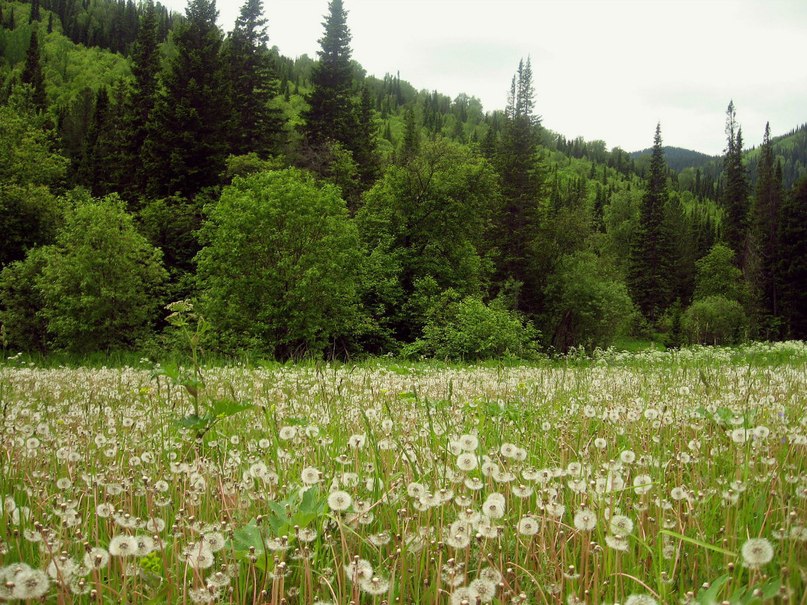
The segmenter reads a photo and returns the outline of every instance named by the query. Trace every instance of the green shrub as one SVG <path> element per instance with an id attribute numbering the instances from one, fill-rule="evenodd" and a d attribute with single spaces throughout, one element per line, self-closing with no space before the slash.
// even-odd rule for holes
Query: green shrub
<path id="1" fill-rule="evenodd" d="M 740 343 L 746 339 L 749 326 L 749 320 L 741 304 L 734 300 L 730 300 L 723 296 L 711 296 L 695 301 L 686 311 L 681 319 L 682 330 L 688 342 L 692 344 L 727 345 Z"/>
<path id="2" fill-rule="evenodd" d="M 442 312 L 437 312 L 425 325 L 422 337 L 404 349 L 404 354 L 409 356 L 424 355 L 440 359 L 468 361 L 503 357 L 531 358 L 536 352 L 536 340 L 539 334 L 532 325 L 515 312 L 507 310 L 495 303 L 487 304 L 475 297 L 467 297 L 461 300 L 449 302 Z M 451 293 L 447 293 L 446 298 L 451 298 Z"/>
<path id="3" fill-rule="evenodd" d="M 14 350 L 30 352 L 45 352 L 47 348 L 47 324 L 42 313 L 44 303 L 40 290 L 36 287 L 36 283 L 47 261 L 48 247 L 30 249 L 24 260 L 9 263 L 0 273 L 0 324 L 3 328 L 5 345 Z"/>
<path id="4" fill-rule="evenodd" d="M 548 311 L 546 325 L 552 334 L 551 341 L 553 346 L 564 353 L 574 346 L 582 346 L 590 350 L 598 347 L 603 348 L 610 346 L 615 338 L 623 332 L 634 315 L 634 307 L 624 282 L 609 274 L 608 269 L 600 258 L 589 252 L 578 252 L 562 257 L 554 274 L 549 278 L 546 293 Z"/>
<path id="5" fill-rule="evenodd" d="M 349 218 L 345 203 L 336 186 L 317 184 L 311 175 L 296 169 L 260 173 L 237 179 L 224 189 L 218 203 L 209 205 L 209 219 L 200 232 L 205 246 L 197 256 L 199 284 L 202 292 L 200 309 L 209 321 L 222 346 L 231 351 L 249 349 L 284 359 L 333 354 L 365 327 L 358 303 L 361 254 L 357 229 Z"/>
<path id="6" fill-rule="evenodd" d="M 141 338 L 149 334 L 161 302 L 161 290 L 168 275 L 162 265 L 162 254 L 135 229 L 132 217 L 126 212 L 124 204 L 115 194 L 99 200 L 88 198 L 80 201 L 67 214 L 63 228 L 58 232 L 56 245 L 49 247 L 44 266 L 36 284 L 44 300 L 43 314 L 56 347 L 79 353 L 132 347 Z"/>

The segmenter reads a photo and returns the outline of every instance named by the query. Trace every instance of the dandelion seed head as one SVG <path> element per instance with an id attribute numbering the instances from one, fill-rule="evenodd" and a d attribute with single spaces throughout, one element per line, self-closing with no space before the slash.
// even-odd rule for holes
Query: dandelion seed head
<path id="1" fill-rule="evenodd" d="M 772 544 L 766 538 L 751 538 L 746 541 L 741 548 L 741 552 L 745 566 L 752 569 L 758 568 L 768 563 L 773 559 L 774 551 Z"/>

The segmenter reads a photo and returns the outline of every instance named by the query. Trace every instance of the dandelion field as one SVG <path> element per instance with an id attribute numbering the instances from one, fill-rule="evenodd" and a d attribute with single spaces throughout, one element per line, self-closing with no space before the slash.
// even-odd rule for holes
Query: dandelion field
<path id="1" fill-rule="evenodd" d="M 0 366 L 1 442 L 0 505 L 0 601 L 66 603 L 375 603 L 564 603 L 770 603 L 805 604 L 807 595 L 807 347 L 797 342 L 735 349 L 703 349 L 633 355 L 605 354 L 590 362 L 550 362 L 526 366 L 444 367 L 379 362 L 353 366 L 200 367 L 189 382 L 148 366 L 107 369 L 44 369 L 8 362 Z"/>

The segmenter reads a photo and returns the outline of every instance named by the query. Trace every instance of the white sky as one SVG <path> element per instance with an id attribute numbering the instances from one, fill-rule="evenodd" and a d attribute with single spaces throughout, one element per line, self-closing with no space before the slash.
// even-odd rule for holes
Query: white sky
<path id="1" fill-rule="evenodd" d="M 569 138 L 604 139 L 608 147 L 618 146 L 631 151 L 651 146 L 656 122 L 661 121 L 664 143 L 719 155 L 725 146 L 725 109 L 733 98 L 747 147 L 760 144 L 766 121 L 770 121 L 773 134 L 782 134 L 807 121 L 807 0 L 343 0 L 352 34 L 353 57 L 373 76 L 397 72 L 418 89 L 436 90 L 453 97 L 462 92 L 480 99 L 486 111 L 503 108 L 510 80 L 521 57 L 532 56 L 537 108 L 545 126 Z M 264 0 L 270 40 L 285 56 L 316 55 L 329 0 Z M 244 0 L 218 0 L 221 26 L 229 32 Z M 167 6 L 183 12 L 187 0 L 162 0 Z"/>

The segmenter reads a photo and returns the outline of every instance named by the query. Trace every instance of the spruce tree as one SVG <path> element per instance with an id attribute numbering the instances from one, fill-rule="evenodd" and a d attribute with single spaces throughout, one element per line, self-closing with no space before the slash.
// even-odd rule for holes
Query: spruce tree
<path id="1" fill-rule="evenodd" d="M 671 302 L 672 290 L 671 284 L 672 254 L 671 234 L 667 233 L 665 217 L 666 207 L 668 200 L 667 177 L 667 168 L 663 153 L 660 123 L 656 129 L 645 193 L 642 199 L 639 225 L 633 241 L 629 274 L 629 286 L 633 300 L 645 318 L 652 322 L 657 321 L 663 312 Z"/>
<path id="2" fill-rule="evenodd" d="M 748 223 L 748 184 L 746 170 L 743 164 L 742 151 L 743 144 L 742 131 L 736 120 L 736 110 L 732 100 L 727 109 L 726 127 L 727 145 L 724 158 L 724 183 L 722 201 L 726 213 L 725 220 L 724 236 L 727 244 L 735 251 L 738 265 L 742 267 L 745 263 Z"/>
<path id="3" fill-rule="evenodd" d="M 38 38 L 38 31 L 35 26 L 32 30 L 29 46 L 27 51 L 25 64 L 21 78 L 22 82 L 31 86 L 32 90 L 32 101 L 36 109 L 42 111 L 46 110 L 47 102 L 44 77 L 41 66 L 41 60 L 39 43 Z"/>
<path id="4" fill-rule="evenodd" d="M 164 89 L 157 99 L 149 124 L 149 134 L 144 147 L 144 158 L 149 180 L 146 193 L 155 197 L 177 193 L 190 198 L 204 188 L 217 184 L 227 155 L 226 128 L 229 122 L 227 86 L 223 61 L 221 54 L 222 35 L 216 23 L 218 13 L 215 0 L 190 0 L 186 10 L 186 20 L 179 28 L 175 36 L 176 53 L 163 80 Z"/>
<path id="5" fill-rule="evenodd" d="M 807 177 L 796 185 L 792 193 L 786 197 L 781 209 L 780 264 L 780 293 L 782 313 L 785 320 L 787 336 L 794 339 L 807 339 L 807 275 Z"/>
<path id="6" fill-rule="evenodd" d="M 284 120 L 280 109 L 271 107 L 270 103 L 279 92 L 279 83 L 274 71 L 269 48 L 262 0 L 247 0 L 242 7 L 229 40 L 227 58 L 231 88 L 231 104 L 233 112 L 233 122 L 230 132 L 231 153 L 238 155 L 254 152 L 263 157 L 281 152 L 285 143 Z"/>
<path id="7" fill-rule="evenodd" d="M 40 21 L 41 18 L 40 13 L 40 0 L 32 0 L 31 5 L 31 10 L 29 16 L 29 25 L 35 21 Z"/>
<path id="8" fill-rule="evenodd" d="M 513 77 L 505 115 L 505 122 L 495 159 L 495 164 L 500 175 L 503 209 L 497 241 L 501 254 L 499 277 L 502 283 L 508 280 L 514 280 L 521 283 L 522 289 L 519 296 L 518 307 L 523 313 L 534 314 L 540 310 L 540 286 L 533 261 L 533 245 L 539 230 L 539 205 L 542 188 L 542 180 L 538 167 L 537 157 L 539 117 L 534 114 L 534 89 L 530 59 L 519 63 L 517 75 Z"/>
<path id="9" fill-rule="evenodd" d="M 420 144 L 420 129 L 416 121 L 415 113 L 412 106 L 408 106 L 404 112 L 404 133 L 401 154 L 401 163 L 406 164 L 419 154 Z"/>
<path id="10" fill-rule="evenodd" d="M 119 168 L 120 189 L 124 198 L 130 201 L 145 193 L 148 177 L 142 159 L 143 147 L 148 135 L 148 125 L 156 102 L 160 69 L 156 10 L 153 0 L 148 0 L 144 7 L 131 55 L 134 80 L 132 92 L 127 102 L 125 125 L 127 132 L 125 147 L 121 153 L 122 164 Z"/>
<path id="11" fill-rule="evenodd" d="M 328 140 L 339 142 L 352 152 L 355 117 L 351 95 L 353 73 L 350 44 L 351 37 L 347 22 L 347 14 L 343 6 L 342 0 L 330 0 L 329 5 L 329 12 L 324 23 L 325 33 L 319 41 L 321 48 L 318 52 L 319 62 L 315 65 L 312 77 L 313 90 L 306 99 L 310 107 L 304 114 L 305 124 L 304 131 L 310 145 L 315 147 L 324 145 Z"/>
<path id="12" fill-rule="evenodd" d="M 780 171 L 777 175 L 770 133 L 769 122 L 766 126 L 760 154 L 755 195 L 751 212 L 751 235 L 755 269 L 754 282 L 759 308 L 762 336 L 776 336 L 776 317 L 779 313 L 778 287 L 779 277 L 779 218 L 783 191 Z"/>
<path id="13" fill-rule="evenodd" d="M 369 189 L 378 177 L 379 167 L 376 145 L 377 133 L 375 121 L 375 113 L 367 86 L 362 86 L 360 101 L 356 111 L 356 127 L 352 142 L 353 146 L 351 150 L 358 169 L 360 182 L 364 190 Z"/>

